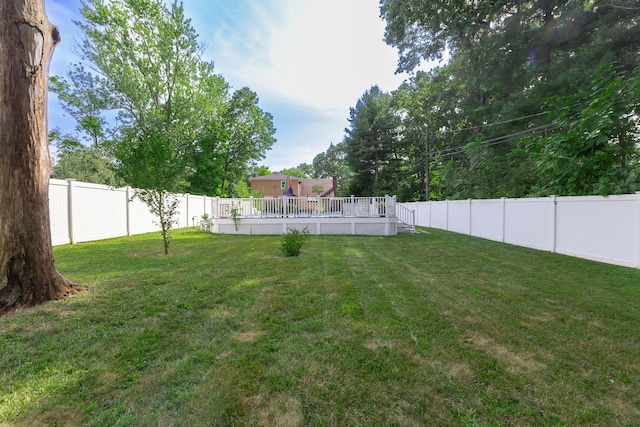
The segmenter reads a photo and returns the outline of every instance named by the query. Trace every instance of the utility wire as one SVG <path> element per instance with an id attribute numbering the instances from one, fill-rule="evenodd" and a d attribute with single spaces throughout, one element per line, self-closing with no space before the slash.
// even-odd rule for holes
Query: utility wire
<path id="1" fill-rule="evenodd" d="M 518 137 L 531 134 L 535 134 L 540 132 L 554 130 L 560 126 L 556 123 L 551 123 L 532 128 L 506 135 L 486 140 L 480 141 L 480 144 L 490 146 L 499 144 L 503 142 L 511 140 Z M 429 157 L 440 154 L 456 154 L 467 149 L 467 145 L 464 145 L 436 151 L 432 151 L 428 153 Z"/>
<path id="2" fill-rule="evenodd" d="M 482 124 L 470 127 L 458 129 L 445 130 L 441 131 L 436 131 L 442 134 L 462 132 L 463 131 L 499 125 L 513 122 L 548 114 L 548 112 L 543 112 L 529 115 L 507 120 L 491 123 L 486 124 Z"/>
<path id="3" fill-rule="evenodd" d="M 549 131 L 557 129 L 560 126 L 556 123 L 551 123 L 524 130 L 490 139 L 479 142 L 484 146 L 491 146 L 500 144 L 518 137 L 531 134 L 531 135 L 545 131 Z M 429 152 L 427 156 L 423 156 L 419 161 L 410 166 L 415 168 L 424 164 L 427 158 L 430 159 L 438 155 L 445 156 L 451 156 L 465 152 L 469 148 L 465 145 Z M 508 123 L 542 115 L 549 114 L 546 112 L 535 114 L 498 122 L 482 125 L 482 127 L 494 126 L 500 124 Z M 378 168 L 384 164 L 378 163 L 365 169 L 360 170 L 359 173 L 371 171 Z M 479 126 L 474 127 L 447 131 L 442 131 L 439 133 L 451 133 L 474 129 Z"/>
<path id="4" fill-rule="evenodd" d="M 560 125 L 556 123 L 552 123 L 533 128 L 494 138 L 488 140 L 480 141 L 481 145 L 491 146 L 500 144 L 518 137 L 531 134 L 531 135 L 546 131 L 550 131 L 558 129 Z M 438 155 L 445 157 L 451 156 L 465 152 L 468 148 L 467 145 L 462 145 L 445 149 L 427 153 L 427 156 L 422 156 L 417 162 L 412 164 L 411 167 L 415 168 L 424 165 L 427 159 L 430 159 Z"/>

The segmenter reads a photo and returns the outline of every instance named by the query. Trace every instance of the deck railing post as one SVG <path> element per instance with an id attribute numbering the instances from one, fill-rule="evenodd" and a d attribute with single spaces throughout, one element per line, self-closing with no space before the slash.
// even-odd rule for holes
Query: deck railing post
<path id="1" fill-rule="evenodd" d="M 289 203 L 289 199 L 287 195 L 283 196 L 283 209 L 284 217 L 288 217 L 289 212 L 288 211 Z"/>

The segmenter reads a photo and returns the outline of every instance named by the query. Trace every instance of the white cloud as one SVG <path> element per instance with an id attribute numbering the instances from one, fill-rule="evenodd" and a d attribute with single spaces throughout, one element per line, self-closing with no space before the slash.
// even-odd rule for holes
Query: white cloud
<path id="1" fill-rule="evenodd" d="M 246 85 L 259 95 L 261 108 L 273 114 L 278 140 L 264 162 L 274 170 L 291 167 L 303 162 L 310 163 L 314 156 L 326 150 L 331 142 L 341 142 L 350 109 L 368 88 L 375 84 L 385 91 L 394 90 L 407 76 L 394 74 L 397 63 L 397 51 L 383 42 L 385 24 L 379 16 L 378 1 L 372 0 L 184 0 L 185 11 L 206 47 L 205 57 L 215 62 L 216 70 L 236 89 Z M 78 62 L 71 49 L 74 40 L 80 33 L 70 19 L 79 19 L 80 0 L 45 0 L 50 21 L 60 26 L 63 42 L 56 50 L 51 67 L 51 74 L 66 74 L 69 62 Z M 72 129 L 52 98 L 50 116 L 52 125 Z"/>
<path id="2" fill-rule="evenodd" d="M 406 76 L 394 75 L 397 58 L 396 50 L 383 43 L 384 23 L 380 18 L 377 3 L 370 0 L 296 0 L 283 0 L 266 2 L 250 2 L 251 8 L 241 25 L 214 29 L 210 34 L 202 34 L 208 41 L 208 50 L 221 71 L 232 83 L 237 82 L 250 87 L 264 97 L 314 108 L 323 114 L 344 117 L 348 110 L 371 85 L 377 84 L 384 90 L 394 90 Z"/>

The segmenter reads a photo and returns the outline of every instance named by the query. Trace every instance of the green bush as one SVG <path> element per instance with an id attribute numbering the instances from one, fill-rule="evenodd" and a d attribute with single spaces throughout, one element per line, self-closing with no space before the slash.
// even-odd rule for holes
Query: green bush
<path id="1" fill-rule="evenodd" d="M 282 242 L 281 246 L 282 250 L 286 256 L 298 256 L 301 248 L 304 242 L 309 236 L 309 232 L 308 227 L 305 227 L 302 232 L 296 229 L 288 229 L 287 233 L 283 235 Z"/>

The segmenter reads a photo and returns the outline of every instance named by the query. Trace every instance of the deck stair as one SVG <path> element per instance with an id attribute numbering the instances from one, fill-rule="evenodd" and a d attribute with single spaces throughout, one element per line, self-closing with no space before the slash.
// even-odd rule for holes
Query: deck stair
<path id="1" fill-rule="evenodd" d="M 404 234 L 408 233 L 412 234 L 416 233 L 415 222 L 415 211 L 409 209 L 404 206 L 396 204 L 395 208 L 395 212 L 398 219 L 398 226 L 397 230 L 398 234 Z"/>

